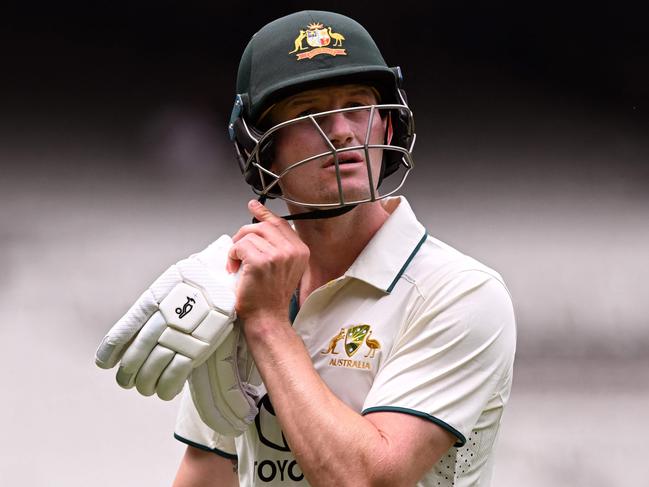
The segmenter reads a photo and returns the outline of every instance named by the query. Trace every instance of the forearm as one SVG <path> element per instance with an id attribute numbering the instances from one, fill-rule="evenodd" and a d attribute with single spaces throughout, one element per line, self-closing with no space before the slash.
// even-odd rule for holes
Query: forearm
<path id="1" fill-rule="evenodd" d="M 314 369 L 307 351 L 302 341 L 287 322 L 267 319 L 263 323 L 256 321 L 253 326 L 246 326 L 246 339 L 267 389 L 276 414 L 292 451 L 311 485 L 399 485 L 401 479 L 395 479 L 393 462 L 400 456 L 390 451 L 390 440 L 369 421 L 350 408 L 333 394 Z"/>

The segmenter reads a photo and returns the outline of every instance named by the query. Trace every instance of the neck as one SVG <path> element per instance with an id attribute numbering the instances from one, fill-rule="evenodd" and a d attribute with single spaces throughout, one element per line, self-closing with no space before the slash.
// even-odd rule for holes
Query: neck
<path id="1" fill-rule="evenodd" d="M 314 290 L 327 282 L 344 274 L 379 229 L 387 219 L 394 208 L 382 205 L 379 201 L 370 203 L 361 204 L 349 212 L 337 217 L 312 220 L 295 220 L 295 229 L 302 240 L 310 249 L 310 255 L 309 263 L 300 283 L 300 303 Z M 290 211 L 303 211 L 296 208 L 289 208 Z"/>

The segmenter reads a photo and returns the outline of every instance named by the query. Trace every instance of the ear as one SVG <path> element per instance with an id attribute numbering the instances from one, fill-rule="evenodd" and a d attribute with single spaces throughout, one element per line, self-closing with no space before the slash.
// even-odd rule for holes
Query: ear
<path id="1" fill-rule="evenodd" d="M 386 138 L 386 145 L 390 145 L 394 132 L 393 126 L 392 123 L 392 112 L 389 112 L 387 117 Z"/>

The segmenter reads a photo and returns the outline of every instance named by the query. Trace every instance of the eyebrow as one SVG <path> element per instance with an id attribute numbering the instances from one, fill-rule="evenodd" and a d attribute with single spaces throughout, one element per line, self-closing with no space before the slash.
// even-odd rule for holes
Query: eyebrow
<path id="1" fill-rule="evenodd" d="M 288 101 L 286 107 L 291 107 L 312 103 L 317 101 L 319 99 L 317 97 L 309 96 L 303 96 L 298 95 L 293 99 Z M 375 96 L 375 95 L 372 89 L 368 87 L 359 87 L 352 90 L 345 94 L 347 96 L 359 96 L 357 95 Z"/>
<path id="2" fill-rule="evenodd" d="M 300 105 L 312 103 L 316 101 L 316 98 L 312 97 L 296 97 L 295 99 L 289 100 L 287 104 L 285 105 L 288 107 L 292 107 L 296 105 Z"/>

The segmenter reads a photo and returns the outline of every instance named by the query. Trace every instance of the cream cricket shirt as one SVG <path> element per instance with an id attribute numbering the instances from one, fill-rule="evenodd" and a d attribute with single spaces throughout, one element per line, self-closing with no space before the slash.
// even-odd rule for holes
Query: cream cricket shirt
<path id="1" fill-rule="evenodd" d="M 498 273 L 430 236 L 417 220 L 405 198 L 401 197 L 398 206 L 344 275 L 313 292 L 294 316 L 293 325 L 307 347 L 316 369 L 333 393 L 362 415 L 377 411 L 392 411 L 424 417 L 449 431 L 458 438 L 456 443 L 421 481 L 418 486 L 489 486 L 492 473 L 492 453 L 504 407 L 510 394 L 516 335 L 511 297 Z M 260 413 L 247 432 L 235 439 L 221 437 L 201 422 L 189 395 L 185 390 L 174 435 L 181 441 L 224 455 L 238 458 L 240 486 L 261 486 L 308 485 L 286 443 L 267 396 L 259 404 Z"/>

